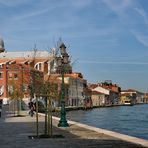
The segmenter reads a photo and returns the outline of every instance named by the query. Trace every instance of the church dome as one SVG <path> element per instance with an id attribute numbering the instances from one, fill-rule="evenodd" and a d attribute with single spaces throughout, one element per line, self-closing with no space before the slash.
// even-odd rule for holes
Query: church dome
<path id="1" fill-rule="evenodd" d="M 4 52 L 5 50 L 4 46 L 4 42 L 2 38 L 0 36 L 0 52 Z"/>

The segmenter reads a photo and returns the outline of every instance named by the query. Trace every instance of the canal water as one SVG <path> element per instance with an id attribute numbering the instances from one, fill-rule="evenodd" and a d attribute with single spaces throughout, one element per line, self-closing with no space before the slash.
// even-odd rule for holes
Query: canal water
<path id="1" fill-rule="evenodd" d="M 73 111 L 67 112 L 67 119 L 80 122 L 85 124 L 100 128 L 106 129 L 128 135 L 141 138 L 146 139 L 148 140 L 148 104 L 142 104 L 144 105 L 125 106 L 108 107 L 104 108 L 97 108 L 90 110 L 85 111 L 83 110 Z"/>

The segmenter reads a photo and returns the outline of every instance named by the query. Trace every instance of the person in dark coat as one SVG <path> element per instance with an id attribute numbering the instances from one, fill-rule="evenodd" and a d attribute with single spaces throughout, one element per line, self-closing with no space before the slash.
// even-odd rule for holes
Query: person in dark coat
<path id="1" fill-rule="evenodd" d="M 1 118 L 2 110 L 2 100 L 0 100 L 0 116 Z"/>
<path id="2" fill-rule="evenodd" d="M 32 118 L 34 114 L 34 109 L 35 107 L 33 102 L 32 101 L 28 103 L 29 109 L 30 109 L 29 114 Z"/>

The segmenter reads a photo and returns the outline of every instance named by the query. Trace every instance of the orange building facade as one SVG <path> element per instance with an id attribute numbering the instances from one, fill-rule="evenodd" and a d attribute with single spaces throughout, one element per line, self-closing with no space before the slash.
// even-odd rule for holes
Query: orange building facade
<path id="1" fill-rule="evenodd" d="M 17 90 L 17 91 L 22 98 L 28 102 L 33 97 L 33 93 L 37 93 L 41 90 L 42 86 L 45 81 L 50 81 L 49 79 L 45 79 L 55 74 L 60 74 L 60 67 L 58 67 L 57 62 L 57 58 L 61 55 L 57 55 L 57 51 L 62 50 L 65 52 L 68 59 L 68 63 L 65 66 L 66 72 L 64 73 L 72 73 L 72 68 L 70 64 L 69 56 L 66 51 L 66 47 L 63 42 L 61 45 L 58 49 L 53 48 L 49 53 L 49 51 L 33 49 L 32 51 L 16 52 L 9 52 L 5 50 L 4 46 L 4 42 L 1 38 L 0 41 L 0 99 L 7 103 L 11 98 L 14 91 Z"/>
<path id="2" fill-rule="evenodd" d="M 21 97 L 26 103 L 29 102 L 30 98 L 33 97 L 33 93 L 38 92 L 39 92 L 40 88 L 43 84 L 44 80 L 43 82 L 44 77 L 43 76 L 43 72 L 33 69 L 29 66 L 20 64 L 14 64 L 8 65 L 4 64 L 3 67 L 0 68 L 0 99 L 3 99 L 5 103 L 9 103 L 7 101 L 13 98 L 15 94 L 16 97 Z M 37 87 L 34 87 L 35 86 Z"/>

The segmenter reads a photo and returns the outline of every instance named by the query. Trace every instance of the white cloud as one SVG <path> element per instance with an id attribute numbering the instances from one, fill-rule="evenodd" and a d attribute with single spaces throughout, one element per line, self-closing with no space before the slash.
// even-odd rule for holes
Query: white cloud
<path id="1" fill-rule="evenodd" d="M 141 42 L 141 43 L 147 47 L 148 47 L 148 36 L 135 30 L 131 31 L 135 36 L 137 40 Z"/>
<path id="2" fill-rule="evenodd" d="M 38 15 L 43 14 L 51 10 L 52 9 L 47 8 L 47 9 L 40 10 L 33 12 L 33 11 L 29 13 L 23 15 L 19 15 L 11 19 L 16 20 L 20 20 L 27 19 L 31 17 L 37 16 Z"/>
<path id="3" fill-rule="evenodd" d="M 134 8 L 143 18 L 146 24 L 148 25 L 148 18 L 146 12 L 141 8 L 135 7 L 137 8 Z"/>
<path id="4" fill-rule="evenodd" d="M 102 0 L 105 4 L 113 10 L 117 12 L 118 14 L 123 11 L 126 11 L 124 10 L 128 8 L 132 5 L 132 1 L 130 0 L 121 0 L 123 1 L 119 0 Z"/>
<path id="5" fill-rule="evenodd" d="M 26 11 L 25 14 L 17 14 L 17 16 L 14 18 L 14 20 L 27 19 L 27 18 L 33 17 L 41 14 L 47 13 L 48 11 L 53 11 L 54 10 L 54 11 L 58 11 L 58 10 L 60 7 L 63 7 L 63 11 L 62 12 L 63 15 L 65 13 L 65 16 L 69 15 L 68 13 L 65 13 L 66 9 L 70 9 L 71 12 L 70 13 L 70 16 L 72 11 L 75 11 L 76 12 L 78 9 L 82 9 L 90 5 L 93 2 L 91 0 L 82 0 L 80 1 L 80 0 L 75 0 L 74 2 L 73 0 L 69 0 L 68 2 L 67 0 L 61 2 L 56 2 L 56 1 L 49 1 L 49 0 L 39 1 L 38 3 L 34 4 L 35 7 L 34 7 L 35 8 L 28 12 Z M 14 3 L 15 6 L 16 4 L 19 5 L 19 4 L 22 4 L 29 0 L 24 0 L 22 2 L 18 2 L 22 0 L 15 0 L 15 3 Z M 7 4 L 7 5 L 12 5 L 13 3 L 10 2 L 9 0 L 7 0 L 7 2 L 3 2 L 4 4 Z M 12 1 L 12 0 L 11 0 Z M 32 4 L 32 3 L 31 4 Z M 55 9 L 55 10 L 54 9 Z"/>
<path id="6" fill-rule="evenodd" d="M 148 24 L 148 20 L 147 15 L 143 8 L 141 7 L 140 3 L 137 2 L 139 1 L 126 0 L 122 1 L 114 0 L 103 0 L 104 3 L 117 14 L 121 22 L 126 25 L 129 30 L 129 32 L 131 32 L 140 43 L 147 47 L 148 47 L 148 33 L 144 30 L 147 30 Z"/>
<path id="7" fill-rule="evenodd" d="M 113 64 L 122 65 L 120 64 L 127 65 L 148 65 L 148 62 L 123 62 L 125 61 L 121 62 L 117 61 L 118 62 L 106 61 L 91 61 L 93 60 L 89 61 L 81 61 L 80 59 L 79 63 L 90 64 Z"/>

